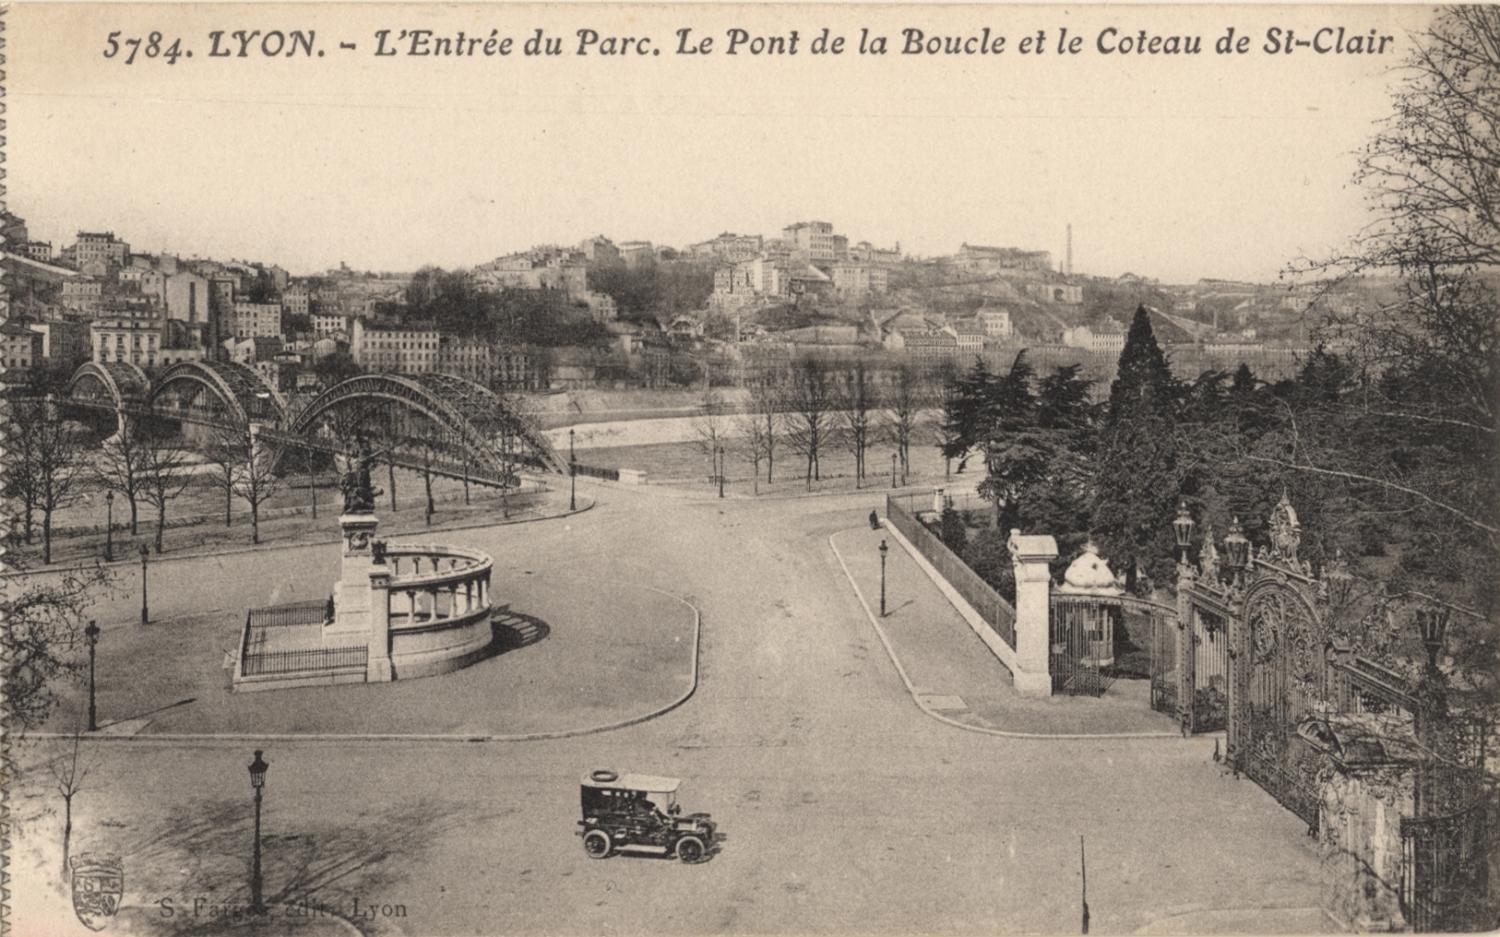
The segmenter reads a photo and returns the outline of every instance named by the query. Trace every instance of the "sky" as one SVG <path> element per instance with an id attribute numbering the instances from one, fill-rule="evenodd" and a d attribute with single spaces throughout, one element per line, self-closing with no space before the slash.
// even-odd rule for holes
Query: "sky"
<path id="1" fill-rule="evenodd" d="M 691 6 L 88 5 L 13 4 L 8 12 L 7 164 L 10 208 L 59 249 L 79 230 L 114 230 L 137 250 L 270 261 L 302 274 L 346 262 L 357 269 L 408 270 L 427 263 L 466 267 L 538 243 L 574 243 L 591 234 L 680 246 L 726 231 L 775 235 L 790 221 L 825 220 L 850 237 L 924 256 L 952 253 L 964 242 L 1051 250 L 1060 264 L 1071 222 L 1076 272 L 1114 277 L 1127 271 L 1178 283 L 1209 277 L 1273 280 L 1288 261 L 1337 249 L 1366 219 L 1362 193 L 1352 183 L 1356 152 L 1389 109 L 1389 92 L 1411 37 L 1431 16 L 1424 7 Z M 509 57 L 375 56 L 379 29 L 514 39 Z M 322 57 L 212 57 L 211 31 L 310 30 Z M 1264 51 L 1268 29 L 1295 30 L 1299 39 L 1342 26 L 1347 36 L 1392 35 L 1384 55 Z M 901 55 L 904 28 L 932 36 L 977 37 L 985 27 L 1008 43 L 1000 54 Z M 1103 53 L 1096 43 L 1109 28 L 1121 35 L 1200 36 L 1201 55 Z M 158 30 L 195 54 L 177 61 L 104 55 L 114 30 L 122 41 Z M 657 55 L 576 56 L 579 30 L 651 39 Z M 800 35 L 797 55 L 725 55 L 731 28 L 758 37 Z M 520 43 L 537 29 L 563 40 L 564 56 L 525 57 Z M 1247 54 L 1214 55 L 1213 43 L 1229 28 L 1251 40 Z M 716 42 L 710 54 L 679 55 L 679 28 Z M 843 54 L 811 54 L 810 43 L 825 28 L 846 40 Z M 886 56 L 857 54 L 860 30 L 889 38 Z M 1073 55 L 1056 50 L 1062 28 L 1083 41 Z M 1019 42 L 1041 30 L 1044 52 L 1021 53 Z"/>

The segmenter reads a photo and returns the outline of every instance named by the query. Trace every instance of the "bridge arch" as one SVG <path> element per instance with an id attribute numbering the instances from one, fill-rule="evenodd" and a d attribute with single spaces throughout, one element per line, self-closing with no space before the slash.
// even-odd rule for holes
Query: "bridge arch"
<path id="1" fill-rule="evenodd" d="M 326 421 L 342 419 L 355 426 L 393 405 L 401 413 L 422 416 L 440 432 L 443 444 L 458 451 L 483 474 L 497 480 L 507 478 L 515 461 L 526 462 L 547 470 L 562 472 L 567 469 L 535 424 L 510 401 L 477 383 L 449 375 L 435 374 L 414 375 L 368 374 L 350 378 L 320 393 L 285 426 L 284 435 L 288 440 L 312 440 Z M 519 445 L 513 452 L 502 452 L 501 443 L 513 440 Z M 455 474 L 450 466 L 444 471 Z"/>
<path id="2" fill-rule="evenodd" d="M 187 385 L 209 392 L 236 422 L 242 425 L 253 421 L 280 424 L 288 409 L 285 397 L 255 370 L 240 363 L 209 361 L 185 361 L 168 366 L 151 386 L 147 403 L 155 410 L 169 391 L 178 390 Z"/>
<path id="3" fill-rule="evenodd" d="M 69 397 L 82 401 L 102 403 L 107 398 L 117 410 L 129 399 L 144 400 L 149 394 L 150 382 L 143 370 L 133 363 L 122 361 L 107 362 L 88 362 L 81 365 L 73 374 L 69 383 Z"/>

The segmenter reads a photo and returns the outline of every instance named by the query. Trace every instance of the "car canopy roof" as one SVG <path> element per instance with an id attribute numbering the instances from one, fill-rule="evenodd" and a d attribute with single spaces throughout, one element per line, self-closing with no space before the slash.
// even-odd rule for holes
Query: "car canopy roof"
<path id="1" fill-rule="evenodd" d="M 628 773 L 621 774 L 611 771 L 600 770 L 584 776 L 581 783 L 587 787 L 638 790 L 653 793 L 675 793 L 681 785 L 680 779 L 670 777 Z"/>

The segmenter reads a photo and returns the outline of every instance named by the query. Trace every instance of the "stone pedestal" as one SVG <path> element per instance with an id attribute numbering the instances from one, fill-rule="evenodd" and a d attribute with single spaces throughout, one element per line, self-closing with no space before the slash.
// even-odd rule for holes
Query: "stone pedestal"
<path id="1" fill-rule="evenodd" d="M 1008 543 L 1013 563 L 1016 592 L 1015 612 L 1016 666 L 1013 672 L 1013 683 L 1018 694 L 1028 697 L 1047 697 L 1051 695 L 1050 659 L 1050 596 L 1051 586 L 1049 563 L 1059 554 L 1054 538 L 1047 535 L 1023 535 L 1013 528 Z"/>
<path id="2" fill-rule="evenodd" d="M 368 615 L 368 649 L 366 682 L 388 682 L 393 680 L 389 626 L 389 599 L 390 573 L 387 566 L 382 563 L 373 566 L 368 575 L 367 588 L 372 599 Z"/>
<path id="3" fill-rule="evenodd" d="M 373 514 L 346 514 L 339 517 L 343 535 L 343 546 L 340 581 L 334 586 L 335 614 L 334 621 L 325 625 L 325 639 L 350 636 L 350 643 L 361 643 L 352 639 L 354 635 L 364 636 L 370 630 L 371 596 L 371 572 L 377 565 L 373 561 L 371 544 L 379 521 Z"/>

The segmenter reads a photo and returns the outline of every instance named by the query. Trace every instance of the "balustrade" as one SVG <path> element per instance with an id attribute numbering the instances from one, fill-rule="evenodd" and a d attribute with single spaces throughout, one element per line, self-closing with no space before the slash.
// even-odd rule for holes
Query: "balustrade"
<path id="1" fill-rule="evenodd" d="M 493 563 L 485 554 L 447 546 L 409 545 L 390 545 L 384 554 L 392 572 L 386 595 L 389 620 L 393 627 L 436 626 L 486 612 L 489 606 L 489 582 Z M 403 594 L 404 600 L 392 598 L 393 594 Z"/>

